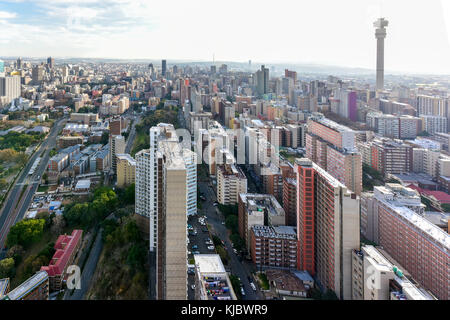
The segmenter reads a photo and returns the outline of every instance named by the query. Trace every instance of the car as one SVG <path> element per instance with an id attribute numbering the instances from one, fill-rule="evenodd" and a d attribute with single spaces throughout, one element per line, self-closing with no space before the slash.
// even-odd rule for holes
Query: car
<path id="1" fill-rule="evenodd" d="M 191 289 L 194 290 L 195 290 L 195 284 L 193 284 L 192 286 L 191 284 Z"/>
<path id="2" fill-rule="evenodd" d="M 245 296 L 245 292 L 242 286 L 241 289 L 241 295 L 244 296 Z"/>
<path id="3" fill-rule="evenodd" d="M 222 245 L 225 245 L 225 243 L 222 239 L 221 241 Z"/>
<path id="4" fill-rule="evenodd" d="M 220 224 L 225 225 L 225 222 L 224 221 Z"/>
<path id="5" fill-rule="evenodd" d="M 193 253 L 190 251 L 188 251 L 188 255 L 191 255 Z"/>
<path id="6" fill-rule="evenodd" d="M 193 249 L 198 249 L 198 246 L 197 245 L 193 245 L 192 248 Z"/>
<path id="7" fill-rule="evenodd" d="M 252 287 L 253 291 L 256 291 L 256 287 L 254 283 L 252 282 L 250 282 L 250 286 Z"/>
<path id="8" fill-rule="evenodd" d="M 214 203 L 213 206 L 215 206 L 215 207 L 219 205 L 216 203 Z"/>
<path id="9" fill-rule="evenodd" d="M 194 251 L 193 254 L 196 255 L 201 253 L 198 251 Z"/>
<path id="10" fill-rule="evenodd" d="M 214 250 L 215 248 L 215 247 L 211 245 L 211 246 L 206 247 L 209 249 L 207 250 Z"/>
<path id="11" fill-rule="evenodd" d="M 237 250 L 233 248 L 233 252 L 236 254 L 238 254 Z"/>

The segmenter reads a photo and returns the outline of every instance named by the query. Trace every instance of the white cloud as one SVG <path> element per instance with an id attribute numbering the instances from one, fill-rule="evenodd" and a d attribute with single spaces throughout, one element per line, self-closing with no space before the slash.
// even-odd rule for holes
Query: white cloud
<path id="1" fill-rule="evenodd" d="M 17 15 L 16 13 L 12 12 L 4 11 L 0 11 L 0 20 L 5 19 L 12 19 L 16 17 Z"/>

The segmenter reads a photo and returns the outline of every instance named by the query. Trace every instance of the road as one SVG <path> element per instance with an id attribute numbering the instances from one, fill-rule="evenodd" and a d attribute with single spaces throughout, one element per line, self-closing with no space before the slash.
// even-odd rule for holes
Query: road
<path id="1" fill-rule="evenodd" d="M 10 191 L 2 209 L 0 213 L 0 248 L 4 248 L 7 235 L 11 226 L 23 218 L 29 206 L 33 196 L 37 189 L 41 178 L 47 166 L 50 152 L 56 145 L 56 139 L 60 130 L 61 130 L 67 120 L 66 118 L 62 118 L 55 123 L 46 139 L 42 143 L 36 152 L 32 156 L 25 167 L 20 174 L 14 186 Z M 35 160 L 40 156 L 44 150 L 44 154 L 33 176 L 29 177 L 28 174 Z"/>
<path id="2" fill-rule="evenodd" d="M 134 120 L 131 128 L 130 133 L 128 137 L 125 149 L 125 153 L 128 154 L 130 154 L 132 150 L 132 149 L 136 134 L 135 125 L 139 123 L 141 119 L 142 118 L 138 115 L 139 116 L 130 117 Z"/>
<path id="3" fill-rule="evenodd" d="M 263 299 L 262 294 L 258 291 L 254 292 L 250 285 L 248 277 L 252 278 L 252 265 L 244 261 L 240 261 L 238 257 L 233 251 L 226 227 L 222 224 L 224 221 L 224 217 L 214 205 L 216 198 L 215 190 L 209 185 L 209 181 L 199 181 L 199 184 L 200 192 L 204 194 L 207 200 L 202 202 L 202 214 L 207 216 L 207 222 L 211 228 L 211 233 L 217 235 L 220 239 L 224 241 L 226 249 L 230 258 L 229 266 L 231 267 L 231 273 L 239 277 L 243 286 L 246 295 L 241 298 L 244 300 L 258 300 Z M 208 250 L 204 251 L 204 249 L 199 245 L 200 253 L 212 253 Z M 198 230 L 198 234 L 201 235 L 201 230 Z M 204 244 L 204 240 L 198 241 Z M 192 244 L 189 245 L 190 249 Z M 255 281 L 252 282 L 256 285 Z"/>
<path id="4" fill-rule="evenodd" d="M 81 289 L 75 289 L 73 295 L 69 295 L 73 290 L 67 290 L 64 297 L 64 300 L 83 300 L 91 285 L 91 281 L 97 266 L 103 246 L 102 235 L 102 230 L 101 228 L 96 237 L 95 241 L 87 259 L 86 263 L 81 273 Z"/>

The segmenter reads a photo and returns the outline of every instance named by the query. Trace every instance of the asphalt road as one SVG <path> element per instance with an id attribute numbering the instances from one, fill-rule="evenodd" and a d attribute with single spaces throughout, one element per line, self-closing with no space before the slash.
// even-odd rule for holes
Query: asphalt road
<path id="1" fill-rule="evenodd" d="M 136 134 L 135 125 L 139 123 L 141 119 L 139 115 L 138 116 L 130 117 L 134 120 L 131 128 L 130 133 L 128 137 L 125 149 L 125 153 L 128 154 L 132 151 L 133 143 L 135 139 Z"/>
<path id="2" fill-rule="evenodd" d="M 14 186 L 10 191 L 7 199 L 0 214 L 0 248 L 4 248 L 7 235 L 11 226 L 23 218 L 29 206 L 33 196 L 39 186 L 40 178 L 43 174 L 47 166 L 50 152 L 56 145 L 56 139 L 60 130 L 62 129 L 67 119 L 66 118 L 62 118 L 55 123 L 46 139 L 42 143 L 36 152 L 32 156 L 25 167 L 20 174 Z M 28 174 L 35 160 L 40 156 L 44 150 L 44 155 L 41 160 L 40 163 L 33 176 L 29 177 Z M 26 190 L 22 193 L 23 188 Z"/>
<path id="3" fill-rule="evenodd" d="M 92 248 L 82 271 L 81 272 L 81 289 L 75 289 L 73 295 L 69 295 L 73 290 L 67 290 L 63 300 L 83 300 L 91 285 L 91 281 L 97 266 L 103 246 L 102 235 L 102 228 L 98 233 Z"/>
<path id="4" fill-rule="evenodd" d="M 211 227 L 211 233 L 216 235 L 225 242 L 225 248 L 227 251 L 230 258 L 229 266 L 231 269 L 231 273 L 239 277 L 243 286 L 246 295 L 241 298 L 244 300 L 258 300 L 263 299 L 262 294 L 258 291 L 255 292 L 251 287 L 248 278 L 251 277 L 252 269 L 252 265 L 244 261 L 240 262 L 238 257 L 233 251 L 226 227 L 222 224 L 224 221 L 224 217 L 217 208 L 213 205 L 216 200 L 215 192 L 212 187 L 209 186 L 209 182 L 201 181 L 198 184 L 201 192 L 204 194 L 207 200 L 202 202 L 202 215 L 206 214 L 207 218 L 206 221 Z M 209 252 L 203 252 L 199 250 L 202 253 L 211 253 L 211 251 L 207 250 Z M 202 248 L 200 244 L 198 248 Z M 198 230 L 200 235 L 201 230 Z M 252 282 L 256 285 L 255 281 Z"/>

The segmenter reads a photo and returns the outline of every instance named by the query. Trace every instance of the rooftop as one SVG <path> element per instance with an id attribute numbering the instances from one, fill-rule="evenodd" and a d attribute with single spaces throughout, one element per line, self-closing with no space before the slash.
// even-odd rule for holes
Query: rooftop
<path id="1" fill-rule="evenodd" d="M 48 275 L 47 272 L 43 271 L 39 271 L 16 288 L 8 293 L 7 296 L 10 300 L 19 300 L 35 288 L 48 279 Z"/>

